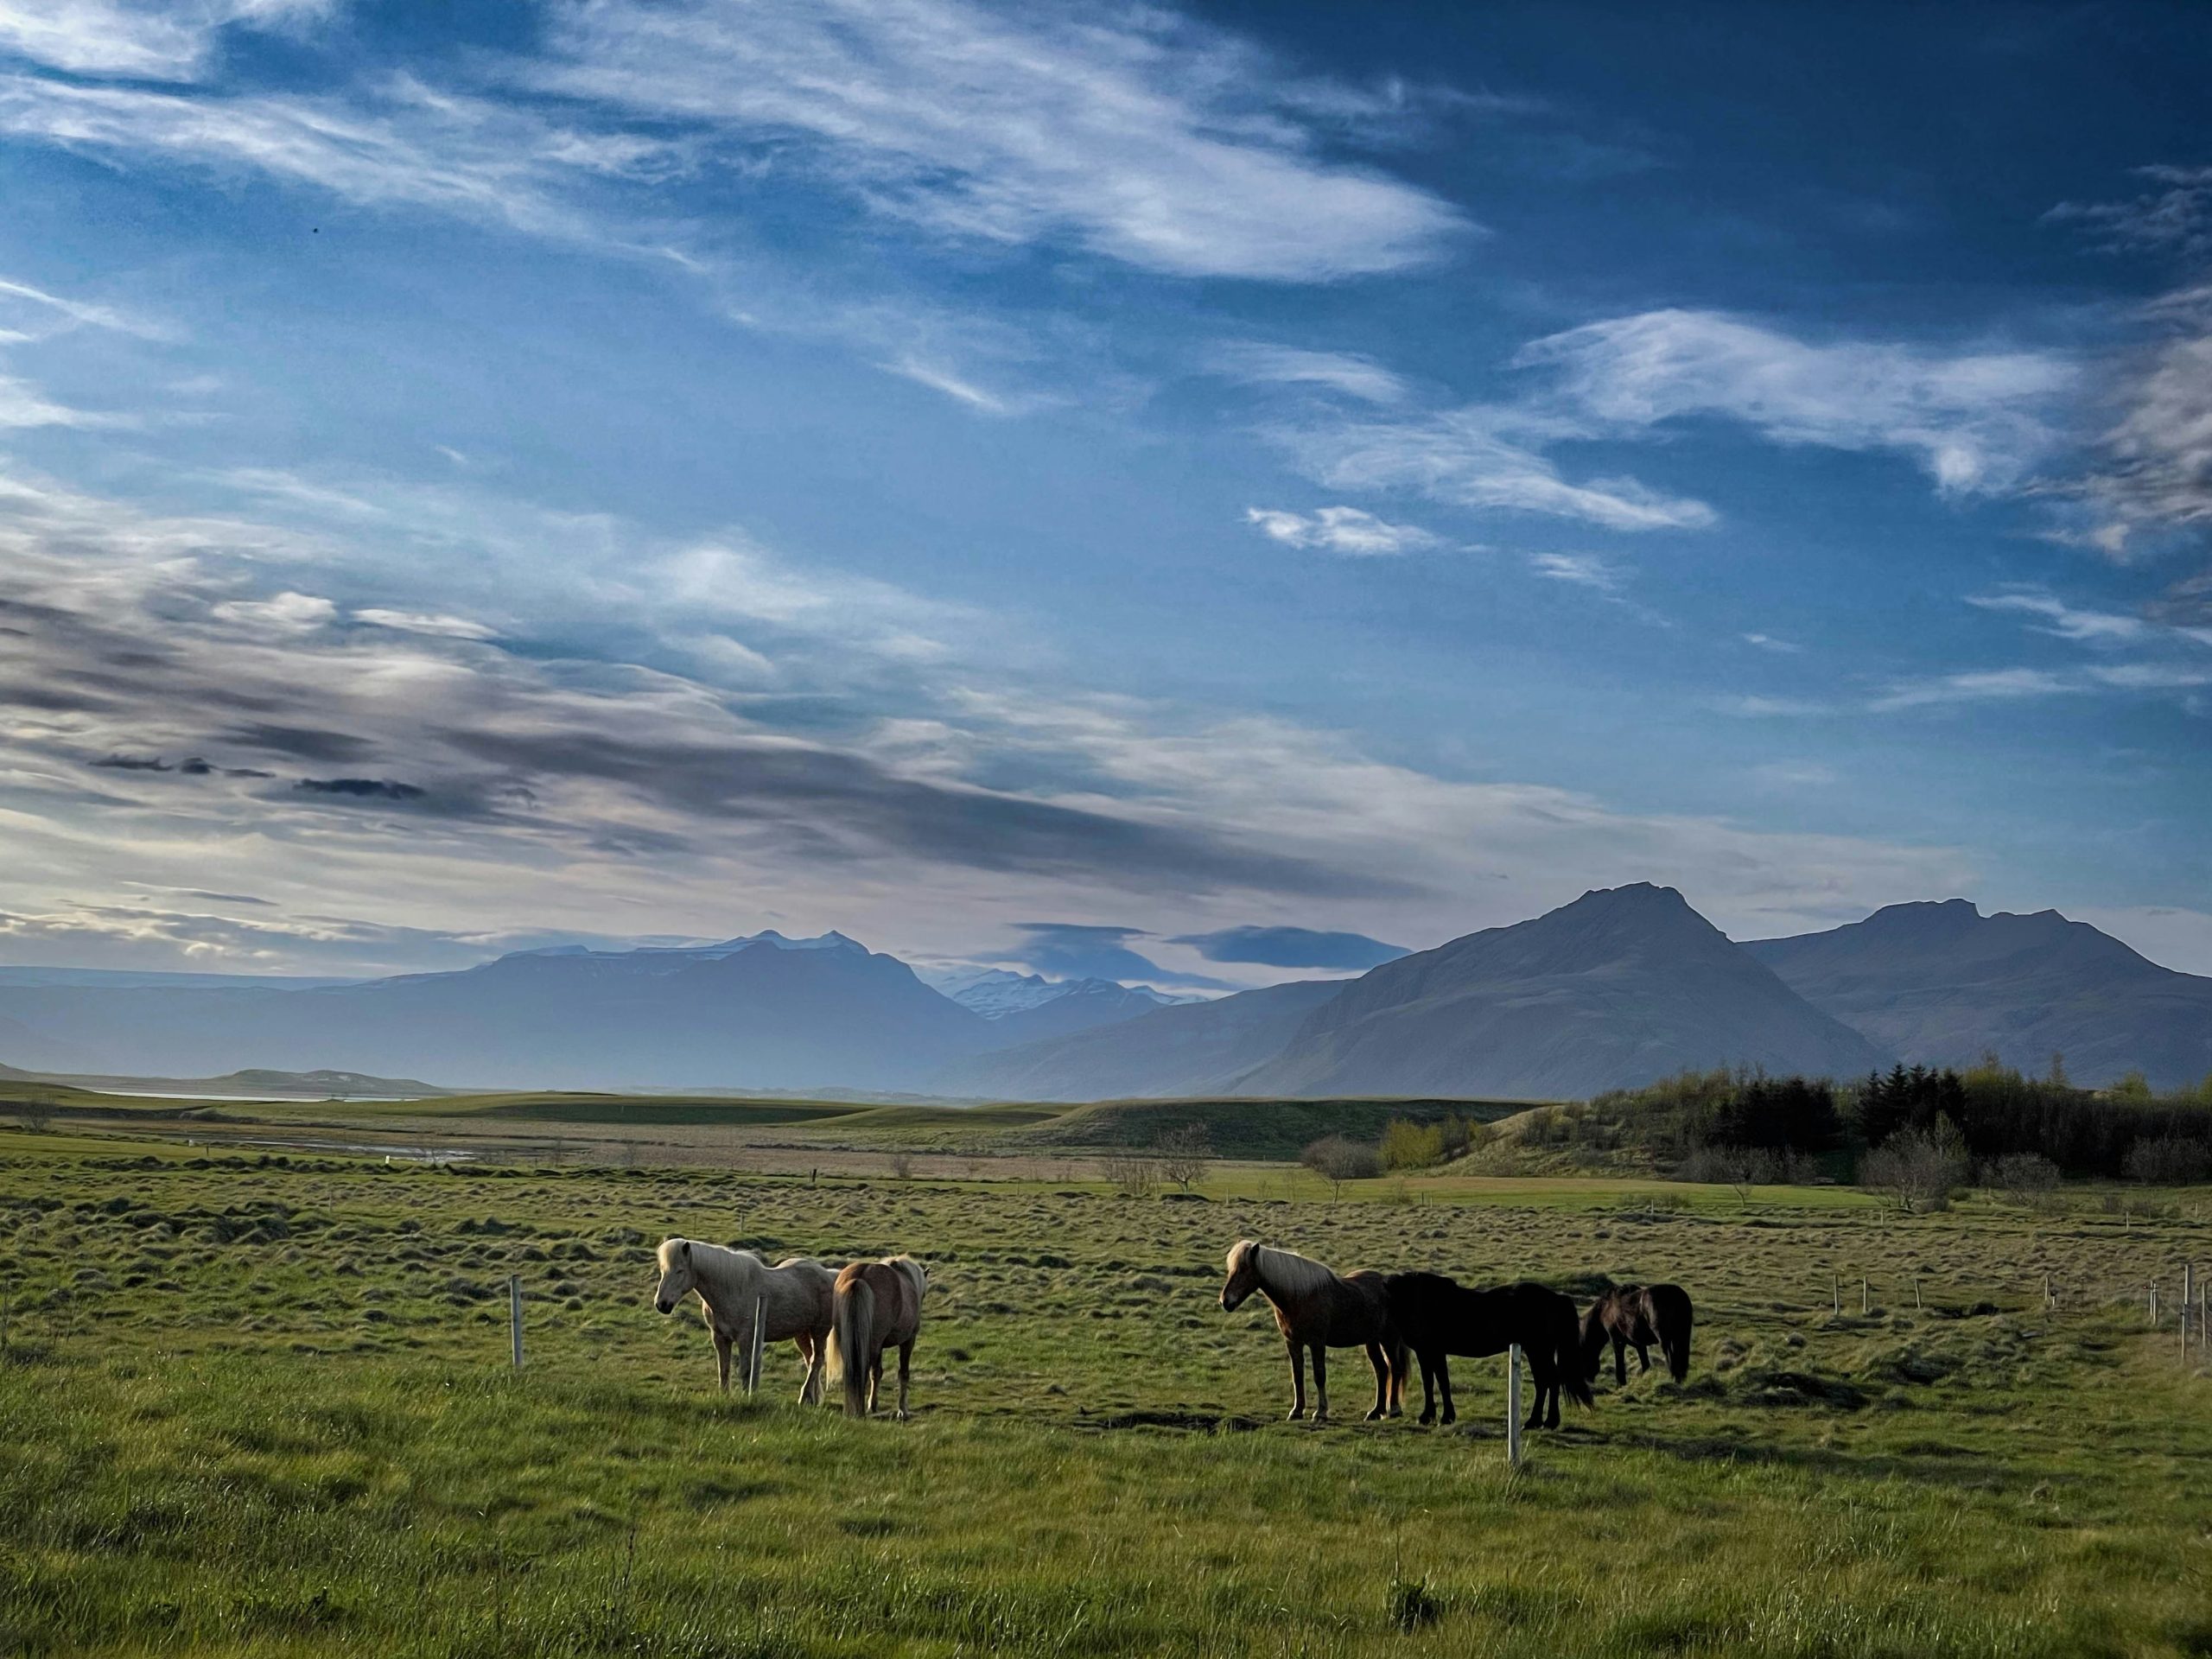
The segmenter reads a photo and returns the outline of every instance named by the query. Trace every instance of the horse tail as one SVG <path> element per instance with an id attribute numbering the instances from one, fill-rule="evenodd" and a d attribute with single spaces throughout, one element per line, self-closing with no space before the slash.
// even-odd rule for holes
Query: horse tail
<path id="1" fill-rule="evenodd" d="M 1694 1314 L 1692 1305 L 1687 1294 L 1677 1291 L 1671 1300 L 1674 1304 L 1668 1311 L 1671 1316 L 1662 1330 L 1662 1344 L 1671 1376 L 1679 1384 L 1686 1380 L 1690 1364 Z"/>
<path id="2" fill-rule="evenodd" d="M 830 1372 L 842 1374 L 845 1415 L 856 1417 L 868 1414 L 868 1379 L 872 1353 L 874 1292 L 865 1278 L 856 1274 L 849 1282 L 841 1282 L 835 1290 L 827 1363 Z"/>
<path id="3" fill-rule="evenodd" d="M 1561 1385 L 1570 1397 L 1584 1408 L 1594 1406 L 1594 1395 L 1583 1364 L 1582 1328 L 1571 1300 L 1561 1298 L 1562 1308 L 1554 1327 L 1556 1333 L 1556 1363 Z"/>

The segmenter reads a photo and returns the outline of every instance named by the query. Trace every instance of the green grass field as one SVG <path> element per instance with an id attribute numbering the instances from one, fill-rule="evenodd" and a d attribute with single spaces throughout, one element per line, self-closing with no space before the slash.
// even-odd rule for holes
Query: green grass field
<path id="1" fill-rule="evenodd" d="M 435 1169 L 354 1160 L 215 1155 L 70 1134 L 0 1136 L 0 1246 L 10 1305 L 0 1402 L 0 1652 L 802 1655 L 885 1653 L 2114 1654 L 2212 1652 L 2212 1379 L 2178 1363 L 2175 1328 L 2146 1329 L 2145 1291 L 2212 1255 L 2201 1220 L 1967 1208 L 1899 1222 L 1837 1188 L 1735 1194 L 1644 1183 L 1435 1177 L 1362 1184 L 1344 1203 L 1280 1169 L 1230 1168 L 1192 1199 L 1121 1198 L 1097 1183 L 783 1179 L 688 1168 Z M 1287 1370 L 1265 1311 L 1216 1306 L 1223 1250 L 1246 1233 L 1351 1266 L 1435 1266 L 1473 1280 L 1535 1275 L 1582 1294 L 1605 1278 L 1675 1279 L 1696 1297 L 1701 1319 L 1689 1383 L 1635 1376 L 1504 1465 L 1502 1363 L 1462 1362 L 1459 1430 L 1363 1424 L 1367 1367 L 1348 1351 L 1332 1368 L 1337 1423 L 1286 1425 Z M 668 1231 L 831 1259 L 911 1249 L 933 1270 L 908 1425 L 798 1408 L 796 1357 L 772 1351 L 760 1401 L 721 1398 L 696 1313 L 655 1314 L 651 1249 Z M 528 1366 L 508 1367 L 505 1277 L 526 1286 Z"/>

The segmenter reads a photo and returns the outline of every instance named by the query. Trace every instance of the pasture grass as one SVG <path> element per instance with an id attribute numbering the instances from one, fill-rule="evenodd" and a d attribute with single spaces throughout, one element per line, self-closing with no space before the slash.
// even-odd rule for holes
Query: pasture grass
<path id="1" fill-rule="evenodd" d="M 2107 1655 L 2212 1651 L 2212 1382 L 2145 1323 L 2146 1286 L 2211 1253 L 2202 1222 L 1975 1208 L 1899 1221 L 1828 1188 L 1658 1205 L 1649 1184 L 1433 1178 L 1430 1201 L 1384 1180 L 1340 1204 L 1249 1169 L 1229 1169 L 1192 1198 L 1122 1198 L 1096 1184 L 777 1179 L 693 1169 L 442 1170 L 334 1158 L 179 1155 L 176 1147 L 0 1135 L 0 1268 L 9 1323 L 0 1384 L 0 1652 L 811 1655 L 878 1653 Z M 1459 1430 L 1359 1422 L 1371 1385 L 1360 1355 L 1336 1356 L 1329 1427 L 1286 1424 L 1287 1368 L 1265 1311 L 1216 1306 L 1223 1250 L 1244 1233 L 1353 1266 L 1436 1266 L 1472 1280 L 1539 1276 L 1584 1297 L 1607 1280 L 1672 1279 L 1691 1289 L 1700 1315 L 1690 1382 L 1636 1375 L 1505 1467 L 1501 1363 L 1461 1362 Z M 799 1369 L 789 1349 L 767 1355 L 761 1399 L 722 1398 L 695 1313 L 653 1313 L 652 1247 L 669 1231 L 833 1260 L 911 1249 L 931 1265 L 911 1423 L 857 1423 L 791 1403 Z M 525 1283 L 527 1368 L 508 1369 L 505 1282 Z"/>

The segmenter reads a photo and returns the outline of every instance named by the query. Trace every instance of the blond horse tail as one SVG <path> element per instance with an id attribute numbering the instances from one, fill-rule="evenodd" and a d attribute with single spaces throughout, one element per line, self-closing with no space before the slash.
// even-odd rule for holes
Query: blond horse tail
<path id="1" fill-rule="evenodd" d="M 842 1376 L 845 1415 L 857 1417 L 867 1416 L 868 1374 L 874 1352 L 873 1334 L 875 1294 L 866 1279 L 857 1276 L 848 1285 L 840 1285 L 836 1291 L 829 1344 L 828 1370 Z"/>

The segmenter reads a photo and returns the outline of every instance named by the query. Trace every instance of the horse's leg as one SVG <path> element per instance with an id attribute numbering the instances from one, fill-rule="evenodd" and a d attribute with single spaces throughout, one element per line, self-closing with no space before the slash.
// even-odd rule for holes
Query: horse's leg
<path id="1" fill-rule="evenodd" d="M 1311 1345 L 1311 1357 L 1313 1373 L 1316 1403 L 1312 1421 L 1318 1425 L 1328 1420 L 1328 1399 L 1326 1376 L 1326 1347 L 1318 1341 Z"/>
<path id="2" fill-rule="evenodd" d="M 898 1372 L 898 1397 L 897 1419 L 902 1422 L 908 1420 L 907 1400 L 911 1357 L 913 1347 L 913 1339 L 910 1338 L 899 1345 Z"/>
<path id="3" fill-rule="evenodd" d="M 1546 1407 L 1546 1427 L 1555 1429 L 1560 1426 L 1561 1371 L 1556 1363 L 1545 1366 L 1539 1381 L 1539 1399 Z"/>
<path id="4" fill-rule="evenodd" d="M 1440 1425 L 1447 1427 L 1456 1421 L 1456 1411 L 1452 1391 L 1448 1352 L 1439 1351 L 1435 1359 L 1435 1368 L 1442 1401 Z"/>
<path id="5" fill-rule="evenodd" d="M 1624 1360 L 1625 1344 L 1623 1338 L 1617 1334 L 1612 1337 L 1613 1353 L 1615 1360 L 1617 1385 L 1624 1387 L 1626 1380 Z"/>
<path id="6" fill-rule="evenodd" d="M 876 1408 L 877 1395 L 881 1379 L 882 1367 L 882 1354 L 879 1348 L 868 1361 L 868 1408 L 869 1414 L 873 1414 Z"/>
<path id="7" fill-rule="evenodd" d="M 1403 1408 L 1407 1364 L 1408 1355 L 1406 1346 L 1401 1342 L 1389 1356 L 1391 1369 L 1389 1415 L 1395 1418 L 1403 1416 Z"/>
<path id="8" fill-rule="evenodd" d="M 1303 1350 L 1300 1341 L 1289 1338 L 1287 1341 L 1294 1387 L 1294 1405 L 1287 1416 L 1291 1421 L 1304 1418 L 1306 1408 L 1303 1367 Z"/>
<path id="9" fill-rule="evenodd" d="M 733 1339 L 731 1334 L 717 1326 L 710 1328 L 716 1358 L 721 1391 L 727 1394 L 730 1391 L 730 1376 Z"/>
<path id="10" fill-rule="evenodd" d="M 1639 1359 L 1639 1375 L 1648 1372 L 1649 1368 L 1648 1343 L 1640 1341 L 1636 1345 Z"/>
<path id="11" fill-rule="evenodd" d="M 1522 1426 L 1526 1429 L 1542 1427 L 1544 1390 L 1544 1378 L 1532 1357 L 1529 1362 L 1529 1367 L 1535 1384 L 1531 1409 Z M 1509 1349 L 1509 1365 L 1512 1364 L 1511 1352 Z"/>
<path id="12" fill-rule="evenodd" d="M 1427 1426 L 1434 1421 L 1436 1414 L 1436 1404 L 1433 1383 L 1434 1365 L 1431 1356 L 1427 1351 L 1421 1351 L 1417 1357 L 1421 1366 L 1424 1402 L 1423 1408 L 1418 1420 L 1421 1425 Z"/>
<path id="13" fill-rule="evenodd" d="M 803 1406 L 810 1403 L 816 1376 L 816 1345 L 810 1332 L 802 1331 L 794 1338 L 794 1344 L 803 1362 L 803 1375 L 798 1402 Z"/>
<path id="14" fill-rule="evenodd" d="M 1374 1404 L 1365 1416 L 1365 1421 L 1373 1421 L 1383 1418 L 1389 1408 L 1390 1370 L 1383 1348 L 1379 1342 L 1370 1342 L 1365 1347 L 1376 1380 L 1376 1397 Z"/>

